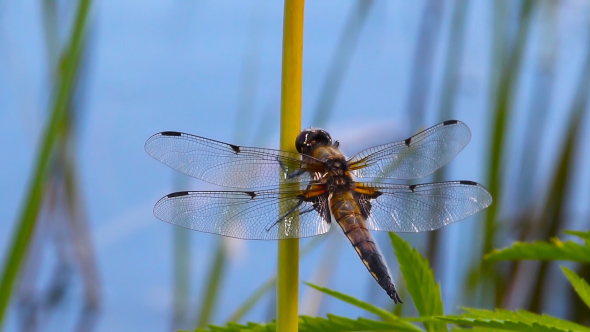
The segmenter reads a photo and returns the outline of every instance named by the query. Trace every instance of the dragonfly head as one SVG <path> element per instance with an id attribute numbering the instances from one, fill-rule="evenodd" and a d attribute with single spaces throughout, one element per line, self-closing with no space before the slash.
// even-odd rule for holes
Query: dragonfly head
<path id="1" fill-rule="evenodd" d="M 322 146 L 328 146 L 332 144 L 332 139 L 328 132 L 322 129 L 318 128 L 307 128 L 300 133 L 297 138 L 295 143 L 297 151 L 304 154 L 311 155 L 315 148 Z"/>

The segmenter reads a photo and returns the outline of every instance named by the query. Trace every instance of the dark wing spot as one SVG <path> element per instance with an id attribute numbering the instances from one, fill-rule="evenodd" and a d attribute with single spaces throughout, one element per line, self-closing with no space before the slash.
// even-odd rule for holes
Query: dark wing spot
<path id="1" fill-rule="evenodd" d="M 410 185 L 408 188 L 413 192 L 414 192 L 414 188 L 415 189 L 417 185 Z"/>
<path id="2" fill-rule="evenodd" d="M 172 193 L 166 196 L 167 198 L 171 198 L 176 197 L 189 195 L 189 192 L 187 191 L 181 191 L 183 192 L 178 192 Z"/>
<path id="3" fill-rule="evenodd" d="M 255 192 L 251 191 L 245 191 L 244 193 L 250 196 L 252 198 L 250 199 L 254 199 L 257 195 Z"/>
<path id="4" fill-rule="evenodd" d="M 407 139 L 406 138 L 405 143 L 408 147 L 409 146 L 412 138 L 411 137 Z"/>
<path id="5" fill-rule="evenodd" d="M 181 133 L 180 132 L 172 131 L 166 131 L 159 133 L 164 136 L 181 136 Z"/>
<path id="6" fill-rule="evenodd" d="M 458 120 L 446 120 L 448 121 L 444 121 L 443 124 L 444 125 L 450 125 L 458 123 Z"/>
<path id="7" fill-rule="evenodd" d="M 232 149 L 235 153 L 239 153 L 241 151 L 239 146 L 234 145 L 230 144 L 228 144 Z"/>
<path id="8" fill-rule="evenodd" d="M 469 185 L 477 186 L 478 184 L 476 182 L 464 180 L 465 181 L 459 181 L 460 184 Z"/>

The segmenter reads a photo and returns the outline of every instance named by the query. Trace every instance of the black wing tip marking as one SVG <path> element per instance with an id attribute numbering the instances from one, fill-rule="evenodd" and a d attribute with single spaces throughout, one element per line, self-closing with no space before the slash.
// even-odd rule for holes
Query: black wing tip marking
<path id="1" fill-rule="evenodd" d="M 442 123 L 443 126 L 453 125 L 461 123 L 462 125 L 462 122 L 458 120 L 447 120 Z M 419 133 L 409 138 L 404 141 L 406 145 L 407 146 L 409 147 L 411 143 L 413 137 L 419 134 L 421 133 Z M 426 129 L 427 130 L 431 129 L 433 127 Z"/>
<path id="2" fill-rule="evenodd" d="M 415 184 L 411 185 L 407 188 L 410 189 L 413 193 L 414 191 L 414 189 L 418 186 Z"/>
<path id="3" fill-rule="evenodd" d="M 465 185 L 478 186 L 480 185 L 476 182 L 467 180 L 461 180 L 463 181 L 459 181 L 459 183 Z"/>
<path id="4" fill-rule="evenodd" d="M 181 191 L 183 192 L 178 192 L 172 193 L 166 196 L 166 198 L 172 198 L 176 197 L 185 196 L 189 195 L 191 193 L 188 191 Z"/>
<path id="5" fill-rule="evenodd" d="M 235 153 L 239 153 L 241 150 L 241 148 L 239 146 L 231 144 L 228 144 Z"/>
<path id="6" fill-rule="evenodd" d="M 171 131 L 163 131 L 165 132 L 161 132 L 160 135 L 165 136 L 181 136 L 182 134 L 181 132 Z"/>
<path id="7" fill-rule="evenodd" d="M 246 191 L 242 192 L 250 196 L 251 198 L 252 199 L 253 199 L 258 195 L 253 191 Z"/>

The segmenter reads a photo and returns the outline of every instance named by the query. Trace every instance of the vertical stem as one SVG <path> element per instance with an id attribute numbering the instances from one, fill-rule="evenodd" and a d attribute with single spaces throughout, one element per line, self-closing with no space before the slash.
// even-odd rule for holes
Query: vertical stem
<path id="1" fill-rule="evenodd" d="M 304 0 L 285 0 L 284 20 L 282 78 L 281 101 L 281 150 L 295 151 L 294 141 L 300 131 L 301 114 L 302 66 Z M 299 248 L 299 239 L 287 239 L 279 241 L 278 250 L 277 323 L 277 330 L 281 332 L 298 330 Z"/>

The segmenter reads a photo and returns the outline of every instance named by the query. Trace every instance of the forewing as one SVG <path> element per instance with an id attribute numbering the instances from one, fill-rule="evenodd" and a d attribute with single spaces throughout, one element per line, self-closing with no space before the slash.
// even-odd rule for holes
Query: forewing
<path id="1" fill-rule="evenodd" d="M 349 161 L 352 173 L 359 178 L 368 178 L 416 179 L 429 175 L 447 163 L 459 153 L 467 144 L 471 137 L 470 129 L 462 122 L 457 120 L 449 120 L 427 129 L 405 140 L 378 146 L 365 150 L 352 157 Z"/>
<path id="2" fill-rule="evenodd" d="M 145 150 L 154 158 L 176 170 L 188 175 L 217 185 L 240 188 L 260 188 L 278 185 L 281 180 L 292 183 L 304 183 L 312 180 L 310 171 L 320 171 L 324 165 L 314 158 L 306 156 L 306 161 L 301 161 L 301 154 L 269 149 L 238 146 L 180 132 L 163 132 L 154 135 L 148 139 L 145 145 Z"/>
<path id="3" fill-rule="evenodd" d="M 314 197 L 311 202 L 303 201 L 297 197 L 299 190 L 282 190 L 280 195 L 278 188 L 258 191 L 203 191 L 179 192 L 167 195 L 157 202 L 154 208 L 154 214 L 157 218 L 172 224 L 198 231 L 217 234 L 230 237 L 244 239 L 272 240 L 292 238 L 303 238 L 326 233 L 330 227 L 329 219 L 330 215 L 327 204 L 327 194 Z"/>
<path id="4" fill-rule="evenodd" d="M 357 183 L 357 200 L 367 219 L 367 227 L 372 230 L 399 232 L 418 232 L 434 230 L 468 217 L 476 213 L 492 204 L 492 198 L 489 192 L 480 184 L 470 181 L 451 181 L 416 185 L 402 185 L 375 183 Z"/>

